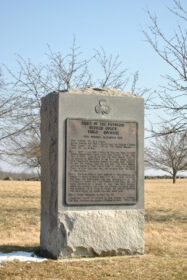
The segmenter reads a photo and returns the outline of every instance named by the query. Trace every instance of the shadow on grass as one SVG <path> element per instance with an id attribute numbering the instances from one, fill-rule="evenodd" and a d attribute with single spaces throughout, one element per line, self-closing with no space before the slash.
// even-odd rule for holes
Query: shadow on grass
<path id="1" fill-rule="evenodd" d="M 37 255 L 41 254 L 40 253 L 40 247 L 31 247 L 23 246 L 7 245 L 0 245 L 0 252 L 4 253 L 8 253 L 18 251 L 32 252 Z"/>
<path id="2" fill-rule="evenodd" d="M 163 222 L 176 221 L 184 223 L 187 222 L 187 217 L 183 214 L 179 212 L 175 211 L 175 212 L 171 209 L 154 209 L 152 210 L 147 210 L 145 214 L 145 221 L 148 222 Z"/>
<path id="3" fill-rule="evenodd" d="M 52 254 L 45 250 L 42 250 L 39 246 L 35 246 L 31 247 L 25 246 L 7 245 L 0 245 L 0 252 L 3 253 L 8 253 L 22 251 L 27 252 L 31 252 L 36 255 L 36 256 L 50 259 L 54 260 L 58 259 L 52 255 Z"/>

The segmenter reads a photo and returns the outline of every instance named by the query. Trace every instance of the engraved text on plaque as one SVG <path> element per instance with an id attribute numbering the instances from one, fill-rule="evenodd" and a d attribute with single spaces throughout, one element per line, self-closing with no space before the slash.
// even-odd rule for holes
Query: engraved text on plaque
<path id="1" fill-rule="evenodd" d="M 136 183 L 137 177 L 137 123 L 133 122 L 101 120 L 71 119 L 67 119 L 66 136 L 66 204 L 71 205 L 104 205 L 111 204 L 115 205 L 124 204 L 135 204 L 137 195 Z"/>

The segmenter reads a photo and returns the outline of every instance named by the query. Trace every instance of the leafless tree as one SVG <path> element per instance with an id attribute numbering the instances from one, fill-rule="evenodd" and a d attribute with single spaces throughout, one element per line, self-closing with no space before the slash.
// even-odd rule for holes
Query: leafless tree
<path id="1" fill-rule="evenodd" d="M 95 50 L 94 59 L 96 60 L 98 68 L 100 67 L 102 71 L 101 70 L 102 74 L 100 78 L 94 81 L 94 84 L 100 87 L 115 88 L 119 90 L 124 90 L 128 88 L 128 91 L 135 95 L 141 96 L 145 98 L 144 99 L 145 106 L 148 110 L 151 100 L 151 89 L 147 88 L 143 88 L 143 89 L 138 87 L 139 76 L 139 72 L 137 71 L 131 75 L 128 74 L 128 69 L 122 67 L 122 62 L 120 59 L 119 55 L 114 56 L 113 54 L 107 55 L 104 49 L 100 48 Z"/>
<path id="2" fill-rule="evenodd" d="M 17 72 L 13 71 L 7 67 L 5 67 L 9 75 L 12 79 L 4 88 L 4 95 L 0 94 L 2 102 L 1 103 L 2 109 L 0 112 L 1 132 L 1 149 L 5 156 L 17 159 L 17 163 L 38 169 L 40 165 L 40 116 L 41 98 L 53 90 L 68 89 L 71 87 L 83 87 L 89 84 L 90 77 L 88 71 L 87 72 L 88 60 L 80 60 L 81 54 L 73 41 L 72 47 L 69 53 L 64 56 L 60 53 L 54 52 L 49 48 L 49 51 L 47 55 L 49 63 L 46 65 L 38 64 L 40 65 L 33 64 L 30 59 L 26 60 L 18 55 L 17 58 Z M 6 97 L 10 94 L 10 98 Z"/>
<path id="3" fill-rule="evenodd" d="M 6 84 L 2 76 L 2 72 L 0 72 L 0 125 L 0 141 L 2 141 L 13 135 L 14 135 L 20 131 L 16 130 L 17 131 L 10 129 L 10 124 L 12 124 L 12 117 L 17 106 L 18 101 L 16 96 L 10 91 L 7 91 L 6 88 Z M 1 149 L 0 152 L 1 154 Z"/>
<path id="4" fill-rule="evenodd" d="M 179 171 L 187 170 L 187 132 L 167 133 L 172 129 L 168 128 L 164 128 L 162 132 L 161 136 L 156 136 L 150 143 L 150 147 L 145 149 L 145 161 L 146 167 L 161 170 L 166 172 L 172 175 L 174 184 L 176 181 L 176 176 Z"/>
<path id="5" fill-rule="evenodd" d="M 30 131 L 26 131 L 20 135 L 19 134 L 19 138 L 17 135 L 11 136 L 8 139 L 8 143 L 9 145 L 7 150 L 6 151 L 6 156 L 8 156 L 7 160 L 6 161 L 11 164 L 14 160 L 17 164 L 17 165 L 26 166 L 29 168 L 34 169 L 37 173 L 40 178 L 40 162 L 41 158 L 40 147 L 40 135 L 37 135 L 37 131 L 34 135 L 32 135 L 33 131 L 32 130 Z"/>
<path id="6" fill-rule="evenodd" d="M 18 55 L 17 58 L 17 72 L 13 71 L 7 67 L 5 67 L 12 80 L 8 85 L 8 89 L 16 98 L 17 106 L 11 114 L 11 123 L 6 129 L 11 132 L 9 137 L 4 140 L 1 144 L 4 148 L 4 154 L 12 158 L 16 158 L 17 162 L 35 168 L 39 169 L 40 165 L 40 116 L 41 98 L 50 92 L 58 90 L 68 90 L 71 88 L 96 86 L 99 87 L 108 87 L 117 88 L 123 91 L 129 84 L 129 89 L 133 88 L 133 93 L 136 94 L 138 90 L 141 94 L 150 92 L 146 89 L 141 91 L 137 88 L 138 74 L 134 75 L 130 81 L 127 70 L 123 68 L 118 56 L 109 55 L 108 57 L 103 49 L 95 50 L 91 58 L 85 59 L 73 39 L 73 43 L 68 53 L 64 55 L 60 52 L 53 52 L 49 46 L 47 55 L 48 63 L 44 65 L 41 64 L 37 65 L 32 63 L 30 59 L 25 59 Z M 90 69 L 92 63 L 96 63 L 96 67 L 101 69 L 102 76 L 98 79 Z"/>
<path id="7" fill-rule="evenodd" d="M 187 99 L 187 32 L 187 12 L 179 0 L 173 0 L 173 7 L 170 7 L 169 10 L 175 17 L 178 21 L 178 25 L 172 35 L 165 34 L 163 30 L 160 26 L 156 15 L 155 17 L 149 10 L 147 13 L 150 25 L 146 31 L 143 31 L 147 41 L 162 60 L 169 65 L 174 74 L 173 76 L 169 74 L 163 75 L 167 82 L 166 86 L 162 86 L 160 91 L 158 94 L 160 98 L 160 104 L 153 104 L 153 109 L 163 109 L 170 117 L 170 122 L 172 125 L 173 132 L 177 131 L 181 132 L 186 130 L 187 118 L 187 105 L 184 100 Z"/>
<path id="8" fill-rule="evenodd" d="M 115 88 L 120 89 L 124 89 L 127 85 L 129 78 L 127 75 L 127 69 L 120 69 L 122 65 L 122 63 L 120 60 L 118 55 L 116 56 L 111 55 L 107 56 L 105 51 L 102 47 L 101 49 L 95 50 L 95 58 L 98 63 L 100 66 L 103 72 L 103 76 L 99 79 L 98 78 L 97 84 L 101 87 Z"/>

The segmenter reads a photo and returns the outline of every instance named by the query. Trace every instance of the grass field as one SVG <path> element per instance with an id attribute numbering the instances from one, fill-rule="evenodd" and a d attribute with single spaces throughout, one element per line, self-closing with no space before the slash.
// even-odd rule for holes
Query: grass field
<path id="1" fill-rule="evenodd" d="M 41 263 L 24 263 L 17 261 L 4 263 L 0 268 L 0 280 L 9 279 L 29 279 L 31 280 L 38 279 L 90 280 L 158 280 L 182 280 L 187 279 L 187 274 L 185 277 L 185 269 L 187 253 L 187 223 L 187 179 L 179 179 L 174 186 L 170 179 L 164 180 L 146 180 L 145 185 L 145 256 L 140 256 L 110 257 L 105 258 L 85 259 L 68 262 L 51 260 Z M 0 181 L 0 251 L 7 252 L 14 250 L 34 250 L 39 246 L 40 216 L 40 182 Z"/>

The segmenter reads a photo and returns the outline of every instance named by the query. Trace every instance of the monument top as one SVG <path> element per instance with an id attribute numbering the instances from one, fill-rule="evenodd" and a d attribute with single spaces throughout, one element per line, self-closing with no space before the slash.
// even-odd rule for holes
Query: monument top
<path id="1" fill-rule="evenodd" d="M 127 92 L 121 91 L 114 88 L 95 87 L 94 87 L 87 87 L 83 88 L 72 88 L 68 90 L 59 90 L 55 92 L 58 93 L 62 92 L 72 94 L 78 94 L 95 95 L 112 96 L 121 96 L 137 98 L 141 98 L 140 96 Z"/>

